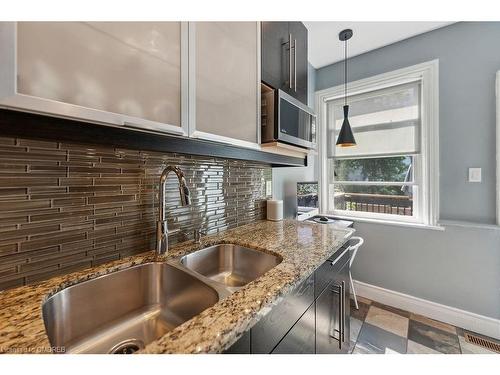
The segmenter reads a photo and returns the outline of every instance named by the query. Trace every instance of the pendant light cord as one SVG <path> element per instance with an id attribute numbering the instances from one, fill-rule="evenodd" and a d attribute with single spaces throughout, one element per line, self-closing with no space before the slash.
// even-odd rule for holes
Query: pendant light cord
<path id="1" fill-rule="evenodd" d="M 347 105 L 347 72 L 348 74 L 347 67 L 347 40 L 345 40 L 344 43 L 344 50 L 345 54 L 344 63 L 344 89 L 345 93 L 344 98 L 344 105 Z"/>

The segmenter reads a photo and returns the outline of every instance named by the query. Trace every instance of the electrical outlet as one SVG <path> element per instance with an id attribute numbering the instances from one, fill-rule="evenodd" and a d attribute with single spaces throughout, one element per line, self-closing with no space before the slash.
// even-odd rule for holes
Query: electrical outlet
<path id="1" fill-rule="evenodd" d="M 482 172 L 481 168 L 469 168 L 469 172 L 468 181 L 471 182 L 481 182 L 482 180 Z"/>
<path id="2" fill-rule="evenodd" d="M 273 181 L 269 180 L 267 181 L 266 182 L 266 196 L 271 196 L 272 194 L 272 182 Z"/>

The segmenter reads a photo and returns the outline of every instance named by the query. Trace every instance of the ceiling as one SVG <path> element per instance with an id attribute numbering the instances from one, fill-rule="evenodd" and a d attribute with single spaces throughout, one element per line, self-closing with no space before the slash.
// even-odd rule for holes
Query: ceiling
<path id="1" fill-rule="evenodd" d="M 348 28 L 352 29 L 354 33 L 353 37 L 349 40 L 348 49 L 348 55 L 352 57 L 408 38 L 423 33 L 451 24 L 452 22 L 303 22 L 308 29 L 308 49 L 309 61 L 316 69 L 342 60 L 344 54 L 343 45 L 338 38 L 338 33 L 342 30 Z"/>

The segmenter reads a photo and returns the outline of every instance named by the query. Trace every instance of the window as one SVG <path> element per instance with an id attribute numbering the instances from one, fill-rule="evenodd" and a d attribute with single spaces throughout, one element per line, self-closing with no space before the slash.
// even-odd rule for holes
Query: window
<path id="1" fill-rule="evenodd" d="M 354 147 L 341 148 L 334 146 L 343 120 L 343 99 L 340 87 L 324 90 L 317 94 L 317 103 L 321 103 L 318 109 L 323 143 L 320 150 L 322 193 L 322 210 L 335 215 L 378 220 L 407 222 L 435 226 L 437 215 L 437 134 L 437 62 L 431 62 L 349 84 L 351 94 L 348 99 L 350 110 L 349 120 L 357 143 Z"/>
<path id="2" fill-rule="evenodd" d="M 332 200 L 331 205 L 335 211 L 352 211 L 409 216 L 413 217 L 417 214 L 414 208 L 414 201 L 418 196 L 418 183 L 413 180 L 412 173 L 417 156 L 409 155 L 403 156 L 377 158 L 334 160 L 330 159 L 331 176 L 336 174 L 336 178 L 330 181 L 331 196 Z"/>

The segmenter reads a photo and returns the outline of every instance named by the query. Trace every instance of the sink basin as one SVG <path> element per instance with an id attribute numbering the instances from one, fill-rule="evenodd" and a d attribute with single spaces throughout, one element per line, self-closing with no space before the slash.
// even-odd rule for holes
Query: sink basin
<path id="1" fill-rule="evenodd" d="M 96 278 L 67 288 L 53 295 L 43 305 L 43 317 L 47 333 L 52 346 L 65 347 L 67 353 L 133 353 L 216 303 L 220 299 L 217 291 L 188 273 L 167 263 L 146 263 Z"/>
<path id="2" fill-rule="evenodd" d="M 281 259 L 274 255 L 233 244 L 220 244 L 196 251 L 181 258 L 180 263 L 185 267 L 214 281 L 225 285 L 226 287 L 235 288 L 241 287 L 256 279 L 280 263 Z"/>

